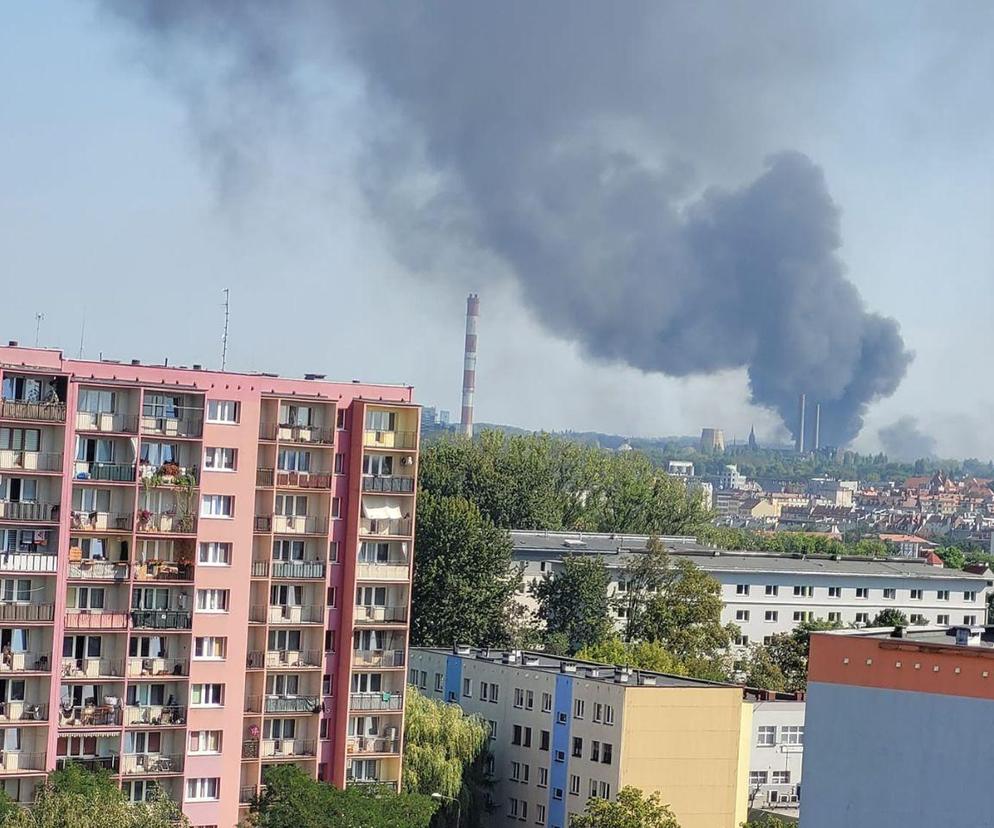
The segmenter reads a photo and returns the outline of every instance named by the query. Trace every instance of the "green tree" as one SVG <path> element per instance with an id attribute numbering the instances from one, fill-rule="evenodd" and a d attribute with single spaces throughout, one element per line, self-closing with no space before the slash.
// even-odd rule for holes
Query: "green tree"
<path id="1" fill-rule="evenodd" d="M 816 619 L 811 621 L 806 621 L 794 628 L 791 632 L 774 635 L 767 647 L 771 658 L 779 668 L 785 679 L 785 689 L 792 691 L 804 690 L 806 686 L 810 636 L 812 632 L 840 629 L 842 625 L 836 621 L 828 621 L 824 619 Z"/>
<path id="2" fill-rule="evenodd" d="M 611 633 L 610 600 L 607 592 L 610 577 L 607 567 L 599 558 L 568 554 L 562 558 L 561 569 L 546 573 L 531 589 L 538 603 L 537 616 L 544 622 L 547 639 L 551 642 L 559 641 L 569 654 L 604 640 Z"/>
<path id="3" fill-rule="evenodd" d="M 895 608 L 886 608 L 878 613 L 873 619 L 869 625 L 873 627 L 895 627 L 900 626 L 904 627 L 908 626 L 908 618 L 903 612 Z"/>
<path id="4" fill-rule="evenodd" d="M 264 776 L 265 786 L 261 795 L 252 803 L 247 824 L 256 828 L 396 828 L 427 828 L 437 808 L 436 802 L 429 797 L 409 793 L 398 794 L 383 786 L 348 786 L 343 790 L 314 779 L 294 765 L 278 765 L 268 768 Z"/>
<path id="5" fill-rule="evenodd" d="M 412 597 L 412 642 L 421 646 L 448 646 L 457 641 L 477 646 L 505 646 L 510 643 L 514 593 L 521 582 L 521 570 L 512 565 L 512 545 L 508 534 L 483 517 L 476 505 L 460 496 L 437 496 L 423 491 L 419 497 L 416 536 L 416 556 Z"/>
<path id="6" fill-rule="evenodd" d="M 593 797 L 588 799 L 583 814 L 573 815 L 569 824 L 571 828 L 679 828 L 679 823 L 668 805 L 662 803 L 659 793 L 655 792 L 647 797 L 638 787 L 626 786 L 619 791 L 615 801 Z"/>
<path id="7" fill-rule="evenodd" d="M 936 550 L 936 554 L 940 557 L 945 567 L 953 569 L 963 569 L 967 562 L 966 556 L 962 550 L 955 546 L 949 546 L 945 547 L 941 547 Z"/>
<path id="8" fill-rule="evenodd" d="M 761 644 L 752 645 L 743 671 L 745 685 L 750 687 L 778 691 L 783 691 L 787 689 L 787 682 L 781 669 L 774 659 L 768 647 Z"/>
<path id="9" fill-rule="evenodd" d="M 622 611 L 625 619 L 624 638 L 629 641 L 643 636 L 646 610 L 651 600 L 668 584 L 671 565 L 668 553 L 662 542 L 656 537 L 651 537 L 644 552 L 629 555 L 624 568 L 618 575 L 619 591 L 614 604 Z"/>
<path id="10" fill-rule="evenodd" d="M 657 641 L 639 641 L 627 642 L 616 636 L 596 644 L 585 647 L 576 653 L 576 659 L 620 666 L 627 666 L 642 670 L 677 675 L 686 675 L 687 669 Z"/>
<path id="11" fill-rule="evenodd" d="M 484 775 L 489 727 L 482 719 L 466 715 L 458 705 L 444 703 L 426 697 L 413 686 L 408 686 L 405 701 L 405 733 L 403 787 L 406 792 L 428 796 L 438 792 L 446 799 L 457 799 L 461 807 L 444 809 L 436 815 L 433 825 L 457 827 L 455 816 L 461 812 L 463 825 L 476 825 L 484 809 L 487 789 Z"/>

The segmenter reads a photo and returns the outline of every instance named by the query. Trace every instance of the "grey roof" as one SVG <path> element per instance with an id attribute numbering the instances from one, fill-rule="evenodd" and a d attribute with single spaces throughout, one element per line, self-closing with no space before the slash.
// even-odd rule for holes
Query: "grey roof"
<path id="1" fill-rule="evenodd" d="M 892 577 L 973 581 L 980 588 L 988 582 L 985 576 L 931 565 L 916 559 L 899 557 L 883 559 L 859 556 L 789 555 L 765 552 L 720 550 L 701 544 L 691 537 L 661 537 L 670 554 L 691 559 L 700 568 L 710 572 L 775 573 Z M 610 566 L 623 566 L 629 557 L 644 549 L 648 540 L 647 536 L 561 532 L 511 531 L 515 560 L 553 560 L 569 553 L 599 555 Z"/>
<path id="2" fill-rule="evenodd" d="M 979 626 L 967 627 L 961 626 L 952 626 L 908 627 L 904 628 L 884 627 L 867 628 L 855 630 L 848 629 L 840 630 L 819 631 L 814 634 L 844 635 L 885 640 L 899 645 L 903 644 L 925 645 L 933 647 L 950 647 L 971 652 L 994 650 L 994 626 Z M 956 634 L 958 629 L 967 629 L 971 631 L 972 644 L 968 647 L 956 644 Z M 993 653 L 985 652 L 989 656 Z M 896 634 L 899 629 L 901 634 Z"/>

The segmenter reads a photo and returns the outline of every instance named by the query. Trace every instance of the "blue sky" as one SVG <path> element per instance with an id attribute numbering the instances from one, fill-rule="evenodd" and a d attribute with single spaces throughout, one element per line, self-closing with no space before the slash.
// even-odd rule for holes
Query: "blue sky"
<path id="1" fill-rule="evenodd" d="M 364 200 L 357 171 L 363 132 L 355 126 L 368 116 L 360 73 L 346 66 L 319 78 L 324 112 L 316 123 L 280 122 L 276 111 L 256 172 L 246 186 L 223 191 L 191 112 L 187 85 L 197 82 L 198 63 L 177 80 L 147 37 L 92 3 L 40 0 L 8 8 L 0 32 L 0 72 L 7 81 L 0 107 L 0 280 L 4 286 L 2 338 L 33 342 L 36 312 L 44 311 L 41 342 L 77 354 L 84 316 L 86 355 L 216 364 L 220 353 L 221 288 L 231 287 L 234 312 L 229 367 L 297 374 L 312 370 L 343 378 L 409 382 L 422 401 L 458 409 L 465 290 L 482 293 L 478 418 L 535 427 L 588 429 L 639 434 L 693 433 L 706 424 L 744 438 L 753 422 L 762 440 L 781 431 L 774 415 L 750 405 L 742 372 L 676 379 L 592 361 L 574 344 L 557 339 L 524 304 L 517 285 L 457 258 L 449 264 L 465 268 L 459 280 L 443 279 L 395 255 L 381 220 Z M 754 175 L 765 155 L 787 147 L 807 152 L 824 169 L 830 191 L 842 209 L 843 257 L 869 308 L 896 317 L 916 358 L 898 392 L 872 408 L 857 447 L 877 448 L 877 429 L 909 414 L 937 438 L 941 454 L 994 456 L 994 439 L 984 420 L 991 404 L 986 339 L 994 304 L 994 112 L 989 105 L 994 20 L 986 3 L 963 3 L 948 17 L 939 4 L 878 3 L 869 14 L 827 16 L 823 51 L 787 56 L 801 71 L 777 73 L 779 55 L 770 56 L 774 80 L 727 117 L 739 135 L 704 139 L 698 165 L 710 182 L 732 186 Z M 770 37 L 769 49 L 791 52 L 792 43 Z"/>

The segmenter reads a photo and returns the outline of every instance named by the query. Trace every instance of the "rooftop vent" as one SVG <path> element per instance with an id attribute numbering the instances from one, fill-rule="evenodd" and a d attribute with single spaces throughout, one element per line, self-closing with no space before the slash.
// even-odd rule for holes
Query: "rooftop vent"
<path id="1" fill-rule="evenodd" d="M 577 667 L 575 663 L 569 662 L 560 662 L 560 673 L 577 673 Z"/>
<path id="2" fill-rule="evenodd" d="M 628 683 L 631 678 L 631 672 L 626 670 L 617 670 L 614 675 L 614 679 L 615 683 L 623 684 Z"/>
<path id="3" fill-rule="evenodd" d="M 17 340 L 9 340 L 8 342 L 8 346 L 11 347 L 18 347 L 18 343 L 19 344 Z"/>
<path id="4" fill-rule="evenodd" d="M 639 679 L 639 684 L 643 686 L 657 686 L 657 677 L 652 675 L 640 674 Z"/>
<path id="5" fill-rule="evenodd" d="M 326 374 L 310 373 L 305 373 L 304 378 L 306 380 L 322 380 L 326 379 Z"/>
<path id="6" fill-rule="evenodd" d="M 518 662 L 520 655 L 520 651 L 514 650 L 509 651 L 505 651 L 502 655 L 502 662 L 505 664 L 514 664 Z"/>
<path id="7" fill-rule="evenodd" d="M 564 546 L 569 547 L 579 547 L 586 546 L 586 542 L 582 540 L 576 539 L 566 539 L 563 543 Z"/>
<path id="8" fill-rule="evenodd" d="M 132 366 L 136 366 L 141 365 L 141 361 L 138 359 L 133 359 L 132 358 L 131 363 Z"/>
<path id="9" fill-rule="evenodd" d="M 524 655 L 522 662 L 524 666 L 529 666 L 534 667 L 540 665 L 540 660 L 537 656 L 531 655 Z"/>
<path id="10" fill-rule="evenodd" d="M 983 628 L 963 626 L 954 627 L 956 644 L 960 646 L 978 646 L 981 642 L 981 636 Z"/>
<path id="11" fill-rule="evenodd" d="M 202 370 L 203 368 L 202 364 L 195 363 L 191 366 L 193 370 Z"/>
<path id="12" fill-rule="evenodd" d="M 599 668 L 595 667 L 591 667 L 587 669 L 587 676 L 590 678 L 599 678 L 604 677 L 610 674 L 610 670 L 605 670 L 603 671 Z"/>
<path id="13" fill-rule="evenodd" d="M 472 653 L 472 649 L 469 645 L 454 644 L 453 649 L 453 653 L 457 655 L 468 655 Z"/>

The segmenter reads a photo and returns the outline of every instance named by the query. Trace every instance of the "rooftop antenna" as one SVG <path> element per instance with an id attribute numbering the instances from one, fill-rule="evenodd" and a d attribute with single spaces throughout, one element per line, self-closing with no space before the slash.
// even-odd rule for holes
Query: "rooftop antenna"
<path id="1" fill-rule="evenodd" d="M 41 324 L 44 318 L 44 314 L 39 312 L 35 314 L 36 324 L 36 331 L 35 342 L 34 344 L 36 348 L 39 346 L 40 336 L 40 330 Z"/>
<path id="2" fill-rule="evenodd" d="M 80 340 L 78 357 L 81 361 L 83 359 L 84 351 L 84 342 L 86 323 L 86 314 L 85 309 L 82 316 Z"/>
<path id="3" fill-rule="evenodd" d="M 230 291 L 227 287 L 222 290 L 225 298 L 224 305 L 224 323 L 222 339 L 222 354 L 221 371 L 225 371 L 226 365 L 230 309 L 229 298 L 230 300 Z"/>

